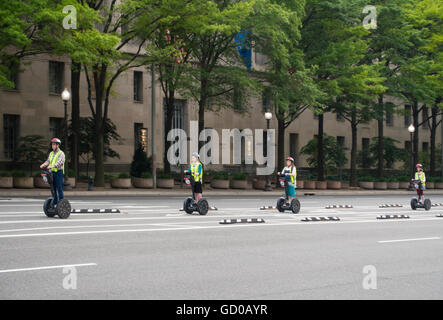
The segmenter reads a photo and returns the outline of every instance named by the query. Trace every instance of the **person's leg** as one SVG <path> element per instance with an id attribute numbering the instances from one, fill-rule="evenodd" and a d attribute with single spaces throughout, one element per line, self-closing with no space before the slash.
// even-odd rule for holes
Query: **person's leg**
<path id="1" fill-rule="evenodd" d="M 57 186 L 56 181 L 55 174 L 53 174 L 52 178 L 52 182 L 51 189 L 53 198 L 52 205 L 55 206 L 58 202 Z"/>
<path id="2" fill-rule="evenodd" d="M 62 171 L 58 171 L 55 175 L 56 187 L 56 191 L 58 195 L 58 200 L 57 202 L 63 199 L 64 198 L 63 189 L 63 175 Z"/>

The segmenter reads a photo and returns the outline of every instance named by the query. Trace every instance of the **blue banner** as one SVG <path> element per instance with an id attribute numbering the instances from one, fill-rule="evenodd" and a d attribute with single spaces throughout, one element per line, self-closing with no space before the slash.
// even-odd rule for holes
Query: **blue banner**
<path id="1" fill-rule="evenodd" d="M 250 42 L 249 32 L 246 30 L 241 30 L 235 37 L 236 46 L 241 57 L 243 61 L 247 68 L 248 72 L 251 72 L 252 56 L 252 52 Z"/>

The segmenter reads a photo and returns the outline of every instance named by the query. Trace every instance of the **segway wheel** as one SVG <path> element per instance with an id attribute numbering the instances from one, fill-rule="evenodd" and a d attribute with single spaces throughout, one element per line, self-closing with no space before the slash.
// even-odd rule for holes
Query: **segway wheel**
<path id="1" fill-rule="evenodd" d="M 417 209 L 418 201 L 416 198 L 412 198 L 414 199 L 411 199 L 411 203 L 409 204 L 411 204 L 411 208 L 412 210 L 416 210 Z"/>
<path id="2" fill-rule="evenodd" d="M 276 207 L 279 212 L 284 212 L 285 210 L 284 208 L 285 204 L 285 200 L 284 198 L 280 198 L 277 202 L 277 203 Z"/>
<path id="3" fill-rule="evenodd" d="M 209 206 L 207 200 L 203 199 L 200 199 L 197 204 L 197 209 L 200 215 L 206 215 L 209 209 Z"/>
<path id="4" fill-rule="evenodd" d="M 193 200 L 192 198 L 189 198 L 185 199 L 183 207 L 184 211 L 188 214 L 192 214 L 193 213 L 192 204 Z"/>
<path id="5" fill-rule="evenodd" d="M 424 204 L 425 210 L 428 211 L 430 210 L 432 206 L 431 204 L 431 200 L 429 199 L 425 199 Z"/>
<path id="6" fill-rule="evenodd" d="M 291 202 L 291 209 L 294 214 L 298 214 L 300 210 L 300 203 L 298 199 L 293 199 Z"/>
<path id="7" fill-rule="evenodd" d="M 51 218 L 55 216 L 56 214 L 56 212 L 50 209 L 51 204 L 53 199 L 51 198 L 49 198 L 45 200 L 43 207 L 44 212 L 46 216 Z"/>
<path id="8" fill-rule="evenodd" d="M 71 210 L 71 206 L 68 200 L 66 199 L 62 199 L 62 200 L 58 202 L 56 210 L 58 215 L 60 219 L 66 219 L 70 216 Z"/>

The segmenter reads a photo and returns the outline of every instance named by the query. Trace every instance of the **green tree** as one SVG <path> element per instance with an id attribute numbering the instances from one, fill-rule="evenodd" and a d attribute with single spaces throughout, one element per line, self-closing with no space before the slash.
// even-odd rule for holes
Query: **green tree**
<path id="1" fill-rule="evenodd" d="M 326 174 L 330 173 L 337 170 L 342 167 L 346 164 L 347 160 L 346 156 L 342 148 L 335 138 L 324 133 L 323 142 L 324 140 L 322 154 L 325 155 L 323 160 L 326 170 Z M 301 150 L 301 154 L 308 155 L 307 162 L 311 168 L 318 168 L 318 139 L 314 138 L 307 143 Z"/>
<path id="2" fill-rule="evenodd" d="M 27 135 L 19 138 L 19 145 L 16 150 L 15 157 L 15 161 L 22 161 L 29 165 L 30 174 L 31 178 L 33 174 L 33 167 L 36 163 L 39 165 L 44 162 L 47 158 L 47 154 L 48 146 L 47 140 L 42 136 L 38 135 Z"/>
<path id="3" fill-rule="evenodd" d="M 225 107 L 234 107 L 234 93 L 242 91 L 246 94 L 246 89 L 252 87 L 253 83 L 244 67 L 241 67 L 241 61 L 235 46 L 234 38 L 242 28 L 247 25 L 247 21 L 251 14 L 254 0 L 236 0 L 232 1 L 216 0 L 207 1 L 202 8 L 206 14 L 199 20 L 200 26 L 195 33 L 195 38 L 190 49 L 192 53 L 192 64 L 185 71 L 186 76 L 182 86 L 179 91 L 185 97 L 190 97 L 198 103 L 198 126 L 199 132 L 205 129 L 205 110 L 215 111 Z M 203 145 L 204 141 L 199 141 L 200 148 Z M 241 99 L 247 99 L 244 95 Z"/>
<path id="4" fill-rule="evenodd" d="M 262 90 L 266 100 L 270 100 L 270 106 L 277 119 L 278 125 L 278 167 L 284 166 L 285 150 L 285 129 L 308 108 L 314 109 L 320 105 L 320 98 L 324 97 L 313 80 L 314 72 L 305 66 L 303 53 L 297 46 L 300 39 L 300 30 L 304 7 L 304 1 L 268 1 L 264 0 L 255 2 L 252 21 L 254 49 L 259 53 L 266 56 L 267 63 L 258 70 L 255 76 L 261 81 L 263 86 Z"/>

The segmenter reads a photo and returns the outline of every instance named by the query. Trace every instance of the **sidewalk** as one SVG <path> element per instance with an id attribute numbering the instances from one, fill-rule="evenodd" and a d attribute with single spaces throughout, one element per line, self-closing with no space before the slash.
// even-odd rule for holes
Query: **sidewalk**
<path id="1" fill-rule="evenodd" d="M 158 196 L 190 196 L 191 190 L 187 188 L 161 189 L 136 189 L 138 188 L 125 189 L 95 188 L 91 192 L 84 188 L 77 188 L 64 192 L 66 197 L 80 197 L 89 196 L 93 197 L 110 196 L 145 196 L 149 197 Z M 416 192 L 405 190 L 351 190 L 347 189 L 335 190 L 311 190 L 297 189 L 297 195 L 300 197 L 305 195 L 310 196 L 354 196 L 377 195 L 414 195 Z M 283 191 L 279 189 L 267 192 L 260 190 L 251 189 L 243 190 L 229 189 L 225 190 L 204 188 L 204 197 L 215 196 L 228 196 L 232 197 L 245 196 L 253 196 L 257 197 L 264 196 L 273 196 L 277 197 L 282 195 Z M 43 197 L 51 195 L 49 189 L 0 189 L 0 198 L 9 197 Z M 427 195 L 443 195 L 443 188 L 436 190 L 426 190 Z"/>

